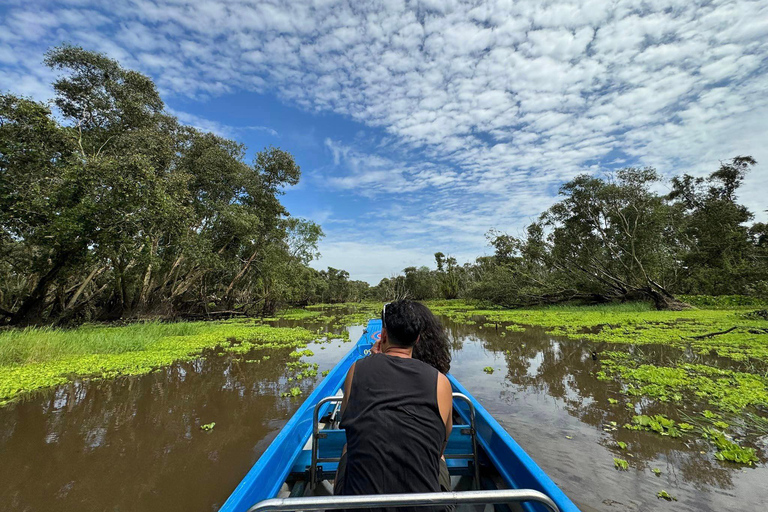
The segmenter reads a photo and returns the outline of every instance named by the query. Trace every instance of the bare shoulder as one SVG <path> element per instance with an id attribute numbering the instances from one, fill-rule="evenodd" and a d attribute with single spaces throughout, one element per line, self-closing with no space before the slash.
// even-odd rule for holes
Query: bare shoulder
<path id="1" fill-rule="evenodd" d="M 437 386 L 437 392 L 438 398 L 443 400 L 447 399 L 450 403 L 452 400 L 452 390 L 450 382 L 446 376 L 438 371 Z"/>
<path id="2" fill-rule="evenodd" d="M 353 363 L 348 371 L 345 381 L 346 384 L 351 384 L 354 374 L 357 362 Z"/>

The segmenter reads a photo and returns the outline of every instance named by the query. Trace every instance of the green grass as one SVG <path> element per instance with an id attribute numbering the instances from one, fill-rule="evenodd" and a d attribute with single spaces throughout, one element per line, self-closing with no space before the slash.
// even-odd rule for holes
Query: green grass
<path id="1" fill-rule="evenodd" d="M 0 407 L 37 390 L 65 383 L 77 377 L 109 378 L 121 375 L 139 375 L 180 360 L 189 360 L 200 356 L 204 349 L 216 349 L 231 353 L 245 353 L 260 349 L 300 348 L 316 338 L 316 334 L 301 328 L 281 328 L 259 325 L 240 320 L 220 322 L 138 323 L 122 327 L 86 326 L 70 330 L 43 328 L 32 328 L 21 330 L 8 330 L 0 332 Z"/>

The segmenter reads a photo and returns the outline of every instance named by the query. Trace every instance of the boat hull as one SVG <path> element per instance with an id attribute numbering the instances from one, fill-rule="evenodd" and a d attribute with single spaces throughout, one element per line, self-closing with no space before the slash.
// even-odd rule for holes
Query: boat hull
<path id="1" fill-rule="evenodd" d="M 357 344 L 334 368 L 305 401 L 244 478 L 220 510 L 224 512 L 243 512 L 259 501 L 277 497 L 287 480 L 296 476 L 305 468 L 308 458 L 307 447 L 313 428 L 313 410 L 320 400 L 336 394 L 342 386 L 348 370 L 356 360 L 368 354 L 373 343 L 380 337 L 381 320 L 371 320 Z M 532 489 L 542 492 L 551 498 L 562 512 L 578 512 L 579 510 L 548 476 L 469 392 L 453 376 L 448 374 L 454 392 L 464 394 L 469 400 L 454 400 L 454 407 L 465 423 L 470 424 L 470 402 L 475 409 L 475 427 L 478 450 L 485 475 L 484 480 L 488 482 L 488 468 L 493 469 L 494 485 L 499 488 L 522 489 Z M 522 503 L 521 508 L 527 511 L 545 510 L 539 503 Z M 332 404 L 327 404 L 320 409 L 323 416 Z M 450 469 L 460 470 L 450 464 L 454 461 L 448 460 Z M 450 441 L 445 455 L 451 451 Z"/>

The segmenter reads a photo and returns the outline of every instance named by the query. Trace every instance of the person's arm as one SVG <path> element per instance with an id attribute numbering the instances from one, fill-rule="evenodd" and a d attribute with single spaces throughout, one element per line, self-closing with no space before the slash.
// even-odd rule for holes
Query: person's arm
<path id="1" fill-rule="evenodd" d="M 344 387 L 344 391 L 342 403 L 341 408 L 341 414 L 342 418 L 347 405 L 349 399 L 354 372 L 356 363 L 353 363 L 349 370 L 345 380 Z"/>
<path id="2" fill-rule="evenodd" d="M 445 451 L 452 428 L 452 389 L 449 381 L 445 375 L 438 372 L 437 387 L 437 397 L 440 413 L 445 425 L 446 431 L 446 436 L 443 448 L 443 452 Z"/>

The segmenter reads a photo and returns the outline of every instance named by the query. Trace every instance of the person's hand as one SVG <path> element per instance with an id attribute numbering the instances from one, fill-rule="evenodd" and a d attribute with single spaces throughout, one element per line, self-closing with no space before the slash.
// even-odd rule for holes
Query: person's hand
<path id="1" fill-rule="evenodd" d="M 381 340 L 378 340 L 372 347 L 370 350 L 370 353 L 373 354 L 381 353 Z"/>

